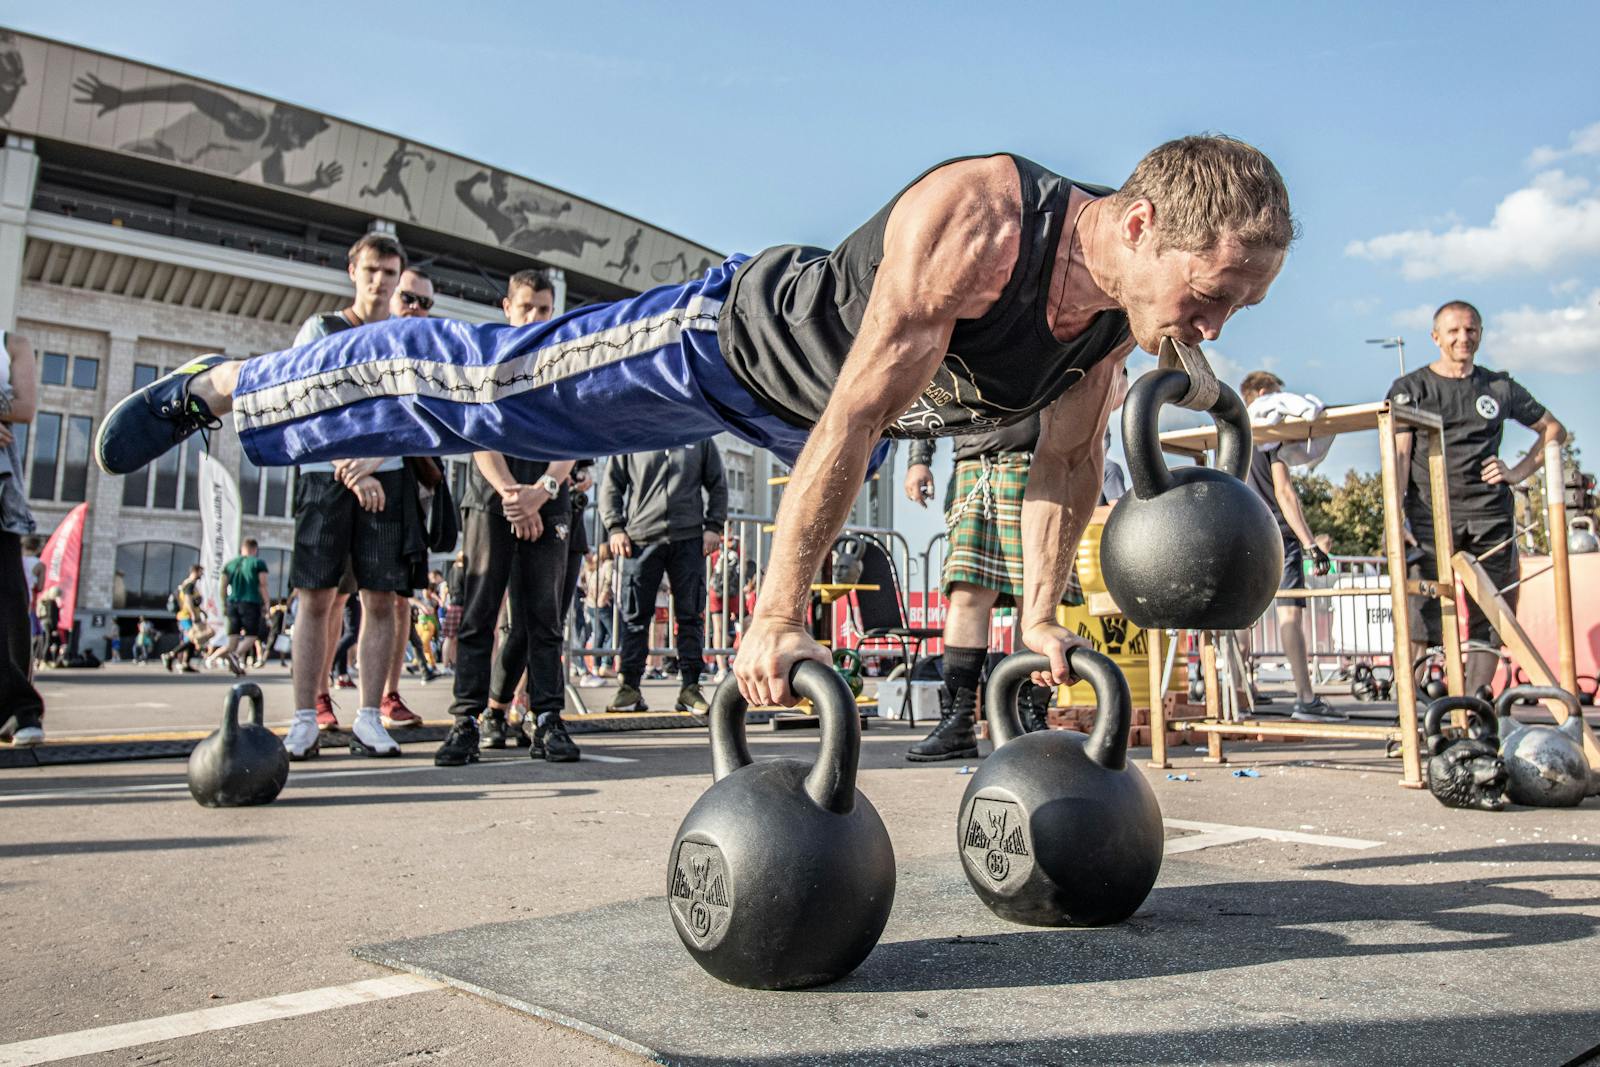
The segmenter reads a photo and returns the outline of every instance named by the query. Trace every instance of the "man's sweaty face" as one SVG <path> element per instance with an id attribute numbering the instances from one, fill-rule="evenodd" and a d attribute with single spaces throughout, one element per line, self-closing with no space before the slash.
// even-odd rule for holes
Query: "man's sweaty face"
<path id="1" fill-rule="evenodd" d="M 1460 308 L 1450 308 L 1441 313 L 1436 320 L 1432 334 L 1432 339 L 1438 347 L 1442 357 L 1453 362 L 1464 363 L 1473 359 L 1481 341 L 1482 327 L 1476 316 L 1471 312 Z"/>
<path id="2" fill-rule="evenodd" d="M 1140 349 L 1157 355 L 1162 337 L 1171 337 L 1192 345 L 1215 340 L 1230 317 L 1238 310 L 1261 302 L 1282 266 L 1284 254 L 1281 250 L 1245 248 L 1226 238 L 1208 252 L 1193 253 L 1170 248 L 1156 254 L 1150 246 L 1138 248 L 1118 301 L 1127 311 L 1132 334 Z"/>

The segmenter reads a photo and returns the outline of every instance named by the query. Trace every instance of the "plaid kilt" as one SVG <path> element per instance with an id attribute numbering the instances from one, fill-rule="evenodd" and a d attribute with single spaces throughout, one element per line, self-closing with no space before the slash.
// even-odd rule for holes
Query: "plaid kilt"
<path id="1" fill-rule="evenodd" d="M 1023 592 L 1023 574 L 1021 520 L 1022 506 L 1032 454 L 1009 452 L 957 462 L 947 495 L 945 518 L 949 539 L 940 588 L 948 595 L 954 582 L 964 582 L 999 592 L 998 606 L 1019 606 Z"/>
<path id="2" fill-rule="evenodd" d="M 464 605 L 450 604 L 445 607 L 441 620 L 440 637 L 447 639 L 458 637 L 464 611 Z"/>

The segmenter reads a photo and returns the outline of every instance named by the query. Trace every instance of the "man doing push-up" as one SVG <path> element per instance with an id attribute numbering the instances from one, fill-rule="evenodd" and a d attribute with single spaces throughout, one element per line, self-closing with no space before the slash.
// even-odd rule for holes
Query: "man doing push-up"
<path id="1" fill-rule="evenodd" d="M 829 660 L 807 631 L 809 587 L 867 474 L 887 453 L 886 439 L 964 434 L 1041 414 L 1041 429 L 1023 507 L 1024 642 L 1050 658 L 1052 681 L 1068 679 L 1065 656 L 1080 640 L 1054 621 L 1075 548 L 1100 492 L 1104 430 L 1122 366 L 1134 344 L 1154 354 L 1165 337 L 1192 344 L 1216 338 L 1232 313 L 1263 300 L 1296 233 L 1284 182 L 1263 152 L 1229 137 L 1193 136 L 1166 143 L 1146 156 L 1119 190 L 1077 183 L 1013 154 L 957 159 L 924 173 L 834 250 L 790 245 L 730 258 L 698 279 L 520 328 L 425 319 L 391 320 L 248 361 L 204 356 L 123 400 L 104 420 L 96 441 L 97 461 L 111 474 L 135 470 L 232 410 L 246 453 L 260 466 L 359 456 L 492 451 L 546 460 L 676 447 L 726 431 L 774 452 L 794 469 L 777 518 L 772 559 L 734 669 L 744 696 L 752 702 L 791 704 L 790 670 L 801 659 Z"/>

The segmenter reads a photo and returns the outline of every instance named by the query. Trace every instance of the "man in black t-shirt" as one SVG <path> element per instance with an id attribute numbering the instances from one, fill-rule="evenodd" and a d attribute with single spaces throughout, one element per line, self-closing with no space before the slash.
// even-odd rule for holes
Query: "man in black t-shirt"
<path id="1" fill-rule="evenodd" d="M 1490 578 L 1502 589 L 1517 578 L 1517 559 L 1512 488 L 1539 469 L 1546 443 L 1565 441 L 1566 429 L 1520 384 L 1507 374 L 1474 365 L 1482 334 L 1482 318 L 1476 308 L 1461 300 L 1444 304 L 1434 315 L 1432 337 L 1441 354 L 1433 363 L 1394 381 L 1387 396 L 1393 402 L 1435 413 L 1442 419 L 1454 548 L 1483 557 L 1501 543 L 1511 542 L 1481 561 Z M 1396 431 L 1398 479 L 1408 523 L 1407 544 L 1419 555 L 1414 569 L 1425 580 L 1437 580 L 1440 568 L 1434 552 L 1427 441 L 1408 431 Z M 1425 641 L 1414 641 L 1413 653 L 1442 642 L 1439 606 L 1433 599 L 1412 599 L 1413 633 L 1424 635 Z M 1513 419 L 1540 435 L 1538 443 L 1513 466 L 1498 458 L 1505 420 Z M 1490 655 L 1466 657 L 1466 691 L 1471 693 L 1490 682 L 1498 662 Z M 1468 598 L 1468 638 L 1493 641 L 1493 631 L 1477 604 Z M 1516 602 L 1515 589 L 1503 594 L 1514 609 Z"/>
<path id="2" fill-rule="evenodd" d="M 1315 575 L 1325 575 L 1331 567 L 1327 553 L 1315 542 L 1279 443 L 1271 443 L 1253 448 L 1247 480 L 1273 514 L 1282 537 L 1284 565 L 1279 590 L 1306 589 L 1304 558 L 1310 554 Z M 1310 679 L 1303 626 L 1304 606 L 1301 598 L 1281 597 L 1275 601 L 1281 646 L 1293 677 L 1297 698 L 1290 718 L 1300 721 L 1340 721 L 1345 719 L 1315 695 Z M 1284 382 L 1268 371 L 1254 371 L 1241 381 L 1240 393 L 1247 406 L 1259 397 L 1284 391 Z"/>

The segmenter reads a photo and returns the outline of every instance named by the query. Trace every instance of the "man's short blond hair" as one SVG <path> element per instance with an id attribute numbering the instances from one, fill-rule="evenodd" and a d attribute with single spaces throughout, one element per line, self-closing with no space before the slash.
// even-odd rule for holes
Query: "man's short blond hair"
<path id="1" fill-rule="evenodd" d="M 1221 134 L 1193 135 L 1164 143 L 1144 157 L 1115 196 L 1123 207 L 1143 198 L 1153 205 L 1158 250 L 1169 248 L 1198 253 L 1209 252 L 1225 236 L 1248 248 L 1284 250 L 1299 236 L 1299 226 L 1292 216 L 1286 187 L 1278 170 L 1263 152 L 1244 142 Z"/>

